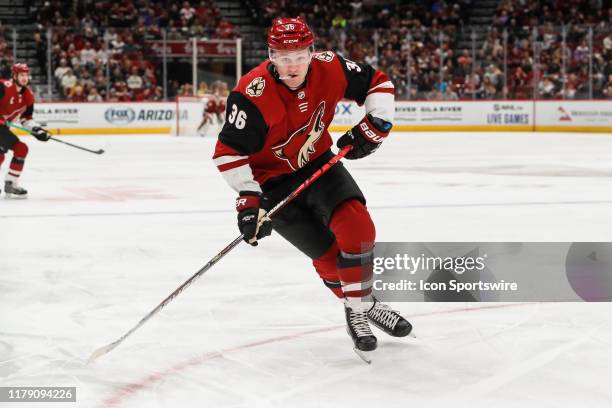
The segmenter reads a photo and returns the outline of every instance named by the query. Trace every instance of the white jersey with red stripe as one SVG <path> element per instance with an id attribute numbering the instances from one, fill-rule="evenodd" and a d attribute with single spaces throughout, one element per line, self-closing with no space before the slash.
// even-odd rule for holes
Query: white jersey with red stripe
<path id="1" fill-rule="evenodd" d="M 298 170 L 328 150 L 333 143 L 328 128 L 333 118 L 337 103 L 343 99 L 355 100 L 360 106 L 365 105 L 366 113 L 392 123 L 394 110 L 394 87 L 387 75 L 366 64 L 350 61 L 330 51 L 314 54 L 305 82 L 300 88 L 292 90 L 283 84 L 271 62 L 267 60 L 242 77 L 227 99 L 226 122 L 220 133 L 213 158 L 218 168 L 231 187 L 237 191 L 261 191 L 260 186 L 270 179 Z"/>

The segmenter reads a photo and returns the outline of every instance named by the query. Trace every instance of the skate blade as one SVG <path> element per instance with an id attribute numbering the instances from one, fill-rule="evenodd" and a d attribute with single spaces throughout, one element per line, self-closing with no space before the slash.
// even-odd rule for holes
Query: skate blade
<path id="1" fill-rule="evenodd" d="M 372 360 L 368 358 L 364 352 L 354 347 L 353 349 L 354 351 L 365 363 L 370 364 L 372 363 Z"/>
<path id="2" fill-rule="evenodd" d="M 5 199 L 20 200 L 27 199 L 27 194 L 25 195 L 15 195 L 10 193 L 6 193 L 5 195 Z"/>

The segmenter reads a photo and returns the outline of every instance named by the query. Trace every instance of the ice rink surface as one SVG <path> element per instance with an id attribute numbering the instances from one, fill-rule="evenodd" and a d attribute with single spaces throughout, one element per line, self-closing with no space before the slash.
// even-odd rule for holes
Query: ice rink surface
<path id="1" fill-rule="evenodd" d="M 115 350 L 90 366 L 83 365 L 94 349 L 115 340 L 238 235 L 233 206 L 235 197 L 210 160 L 214 142 L 213 138 L 127 137 L 72 137 L 69 141 L 107 152 L 100 157 L 51 142 L 45 144 L 24 137 L 31 149 L 21 183 L 31 194 L 26 201 L 0 199 L 0 386 L 77 386 L 77 403 L 53 403 L 52 407 L 378 407 L 552 407 L 569 406 L 609 407 L 612 400 L 612 308 L 611 304 L 561 303 L 551 304 L 405 303 L 392 305 L 412 320 L 418 339 L 393 339 L 378 331 L 379 347 L 368 366 L 356 357 L 344 328 L 343 307 L 319 281 L 308 260 L 275 234 L 254 248 L 242 244 Z M 608 135 L 452 133 L 393 134 L 374 156 L 347 164 L 366 195 L 380 241 L 612 241 L 612 137 Z M 0 403 L 0 407 L 40 407 L 46 404 Z"/>

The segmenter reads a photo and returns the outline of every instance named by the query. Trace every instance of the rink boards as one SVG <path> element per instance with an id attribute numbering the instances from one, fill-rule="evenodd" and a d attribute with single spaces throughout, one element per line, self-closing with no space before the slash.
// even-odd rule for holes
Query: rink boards
<path id="1" fill-rule="evenodd" d="M 401 100 L 396 103 L 394 131 L 544 131 L 567 132 L 612 132 L 612 101 L 417 101 Z M 180 128 L 195 128 L 201 120 L 206 99 L 180 98 L 175 102 L 140 102 L 86 103 L 37 103 L 33 118 L 44 124 L 55 134 L 68 135 L 100 135 L 155 134 L 178 135 Z M 337 106 L 330 131 L 344 131 L 349 129 L 363 117 L 364 109 L 352 101 L 340 101 Z"/>

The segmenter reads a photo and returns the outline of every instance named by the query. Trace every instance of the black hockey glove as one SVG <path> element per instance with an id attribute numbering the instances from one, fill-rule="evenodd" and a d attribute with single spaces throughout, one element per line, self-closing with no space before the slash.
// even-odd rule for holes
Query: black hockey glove
<path id="1" fill-rule="evenodd" d="M 336 145 L 340 149 L 348 145 L 353 145 L 353 148 L 349 151 L 345 157 L 350 160 L 359 159 L 367 156 L 376 151 L 385 138 L 389 133 L 392 127 L 392 123 L 374 117 L 368 113 L 357 125 L 340 137 Z"/>
<path id="2" fill-rule="evenodd" d="M 236 209 L 238 212 L 238 225 L 240 232 L 244 235 L 243 240 L 253 246 L 258 246 L 257 240 L 270 235 L 272 231 L 272 224 L 270 218 L 267 217 L 267 213 L 264 209 L 260 208 L 260 193 L 249 191 L 241 191 L 239 196 L 236 201 Z"/>
<path id="3" fill-rule="evenodd" d="M 43 129 L 40 127 L 33 127 L 31 133 L 37 140 L 45 142 L 49 140 L 51 136 L 49 132 L 47 130 Z"/>

